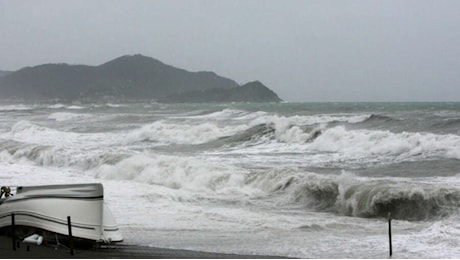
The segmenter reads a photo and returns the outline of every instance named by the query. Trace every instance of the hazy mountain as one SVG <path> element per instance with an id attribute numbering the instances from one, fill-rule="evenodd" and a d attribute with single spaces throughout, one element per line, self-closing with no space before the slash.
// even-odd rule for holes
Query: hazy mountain
<path id="1" fill-rule="evenodd" d="M 11 73 L 11 71 L 1 71 L 0 69 L 0 78 L 7 75 Z"/>
<path id="2" fill-rule="evenodd" d="M 192 103 L 213 102 L 278 102 L 282 101 L 274 92 L 258 81 L 254 81 L 239 87 L 228 89 L 219 89 L 217 88 L 205 90 L 192 91 L 184 93 L 176 94 L 162 98 L 158 101 L 163 102 L 188 102 Z"/>
<path id="3" fill-rule="evenodd" d="M 202 90 L 216 88 L 233 88 L 239 86 L 235 81 L 219 76 L 212 72 L 191 72 L 165 64 L 155 59 L 139 55 L 132 56 L 124 56 L 101 65 L 97 69 L 98 75 L 104 80 L 97 82 L 96 86 L 98 90 L 103 86 L 117 89 L 121 94 L 129 97 L 140 98 L 144 97 L 157 98 L 177 93 L 196 90 Z M 109 80 L 110 84 L 104 81 Z"/>
<path id="4" fill-rule="evenodd" d="M 276 95 L 265 87 L 248 87 L 240 86 L 233 80 L 219 76 L 212 72 L 191 72 L 165 64 L 158 60 L 140 55 L 126 55 L 98 66 L 58 64 L 46 64 L 33 67 L 27 67 L 0 77 L 0 98 L 5 99 L 45 100 L 56 99 L 67 101 L 75 101 L 75 100 L 92 102 L 107 99 L 123 101 L 154 100 L 170 102 L 247 101 L 280 101 Z M 274 94 L 275 99 L 270 100 L 267 90 Z M 201 100 L 194 96 L 202 94 Z"/>

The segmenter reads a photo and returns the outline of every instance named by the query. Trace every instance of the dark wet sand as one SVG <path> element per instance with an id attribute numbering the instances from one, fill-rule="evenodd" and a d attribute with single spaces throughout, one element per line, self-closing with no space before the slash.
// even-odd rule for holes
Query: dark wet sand
<path id="1" fill-rule="evenodd" d="M 195 258 L 232 259 L 255 258 L 274 259 L 282 257 L 274 256 L 248 255 L 230 254 L 226 254 L 185 250 L 181 250 L 129 245 L 122 243 L 112 246 L 108 246 L 95 249 L 74 249 L 74 255 L 70 255 L 70 249 L 62 246 L 60 247 L 56 247 L 52 245 L 40 245 L 42 246 L 24 244 L 22 241 L 18 243 L 19 247 L 14 251 L 11 237 L 0 236 L 0 258 L 4 259 L 25 258 L 84 258 L 92 259 L 111 258 Z"/>

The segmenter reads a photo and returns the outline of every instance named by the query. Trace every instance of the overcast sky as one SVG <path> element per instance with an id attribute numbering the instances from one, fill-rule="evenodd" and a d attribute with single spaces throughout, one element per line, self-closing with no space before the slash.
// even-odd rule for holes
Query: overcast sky
<path id="1" fill-rule="evenodd" d="M 222 76 L 230 78 L 241 84 L 258 79 L 288 101 L 460 101 L 460 1 L 432 0 L 364 1 L 255 0 L 145 0 L 106 1 L 98 0 L 13 0 L 0 0 L 0 70 L 16 70 L 26 66 L 33 66 L 45 63 L 60 63 L 97 65 L 126 54 L 141 54 L 161 60 L 165 63 L 191 71 L 213 71 Z"/>

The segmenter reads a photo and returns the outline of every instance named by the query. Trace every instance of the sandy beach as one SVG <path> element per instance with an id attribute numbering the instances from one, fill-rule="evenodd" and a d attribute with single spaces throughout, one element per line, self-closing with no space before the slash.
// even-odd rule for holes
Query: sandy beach
<path id="1" fill-rule="evenodd" d="M 169 249 L 131 245 L 121 243 L 113 246 L 106 246 L 95 249 L 75 249 L 72 256 L 69 249 L 63 246 L 59 247 L 52 245 L 41 245 L 41 246 L 25 244 L 21 242 L 17 243 L 18 247 L 13 251 L 12 238 L 0 235 L 0 252 L 1 258 L 6 259 L 48 258 L 55 259 L 79 258 L 90 259 L 115 258 L 169 258 L 216 259 L 251 259 L 255 258 L 264 259 L 275 259 L 281 257 L 273 256 L 249 255 L 227 254 L 186 250 Z"/>

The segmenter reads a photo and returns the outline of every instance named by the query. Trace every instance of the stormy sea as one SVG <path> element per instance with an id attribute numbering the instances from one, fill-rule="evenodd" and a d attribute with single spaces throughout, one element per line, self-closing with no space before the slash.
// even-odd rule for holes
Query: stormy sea
<path id="1" fill-rule="evenodd" d="M 172 104 L 145 103 L 139 104 L 0 104 L 0 184 L 11 186 L 101 182 L 104 186 L 104 198 L 115 216 L 127 244 L 216 252 L 312 258 L 387 258 L 389 253 L 388 216 L 391 213 L 393 258 L 460 258 L 460 103 L 296 103 Z"/>

